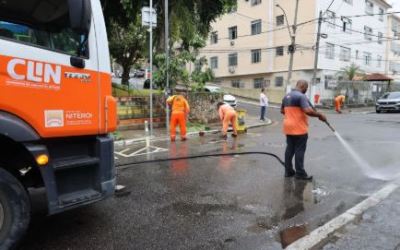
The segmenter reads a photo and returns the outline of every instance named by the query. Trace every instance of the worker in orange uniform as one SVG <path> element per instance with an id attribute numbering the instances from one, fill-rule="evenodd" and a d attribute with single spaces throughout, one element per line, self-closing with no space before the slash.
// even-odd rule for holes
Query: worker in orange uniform
<path id="1" fill-rule="evenodd" d="M 184 141 L 186 140 L 186 122 L 187 116 L 190 112 L 190 108 L 188 103 L 185 97 L 181 95 L 173 95 L 167 99 L 167 104 L 170 105 L 171 109 L 170 130 L 170 135 L 171 141 L 175 141 L 176 137 L 176 127 L 179 123 L 181 140 Z"/>
<path id="2" fill-rule="evenodd" d="M 341 110 L 342 105 L 343 105 L 345 100 L 345 96 L 343 95 L 338 95 L 335 99 L 335 109 L 337 113 L 342 113 Z"/>
<path id="3" fill-rule="evenodd" d="M 222 137 L 227 140 L 227 131 L 230 123 L 232 124 L 233 132 L 232 137 L 237 137 L 237 126 L 236 128 L 237 115 L 236 111 L 228 104 L 221 102 L 220 101 L 217 105 L 218 112 L 223 125 L 222 130 Z"/>

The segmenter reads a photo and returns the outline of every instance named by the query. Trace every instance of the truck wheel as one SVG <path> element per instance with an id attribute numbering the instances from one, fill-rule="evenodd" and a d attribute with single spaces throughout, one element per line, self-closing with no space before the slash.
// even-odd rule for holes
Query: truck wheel
<path id="1" fill-rule="evenodd" d="M 28 195 L 21 183 L 13 176 L 5 170 L 0 168 L 0 249 L 13 249 L 24 234 L 29 224 L 30 218 L 30 200 Z"/>

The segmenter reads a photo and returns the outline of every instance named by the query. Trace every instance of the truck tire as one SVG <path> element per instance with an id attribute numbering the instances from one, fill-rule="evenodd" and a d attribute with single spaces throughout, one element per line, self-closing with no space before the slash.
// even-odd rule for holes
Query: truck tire
<path id="1" fill-rule="evenodd" d="M 0 249 L 14 249 L 24 234 L 29 224 L 30 218 L 30 199 L 25 189 L 19 181 L 12 175 L 3 169 L 0 168 Z"/>

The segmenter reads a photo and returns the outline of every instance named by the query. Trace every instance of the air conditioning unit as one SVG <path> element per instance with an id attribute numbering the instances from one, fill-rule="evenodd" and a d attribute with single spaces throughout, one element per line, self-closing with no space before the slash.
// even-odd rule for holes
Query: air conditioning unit
<path id="1" fill-rule="evenodd" d="M 230 43 L 231 46 L 234 46 L 235 45 L 235 41 L 233 40 L 231 40 Z"/>
<path id="2" fill-rule="evenodd" d="M 235 73 L 235 67 L 233 66 L 229 66 L 229 69 L 228 69 L 230 73 L 233 73 L 231 74 Z"/>

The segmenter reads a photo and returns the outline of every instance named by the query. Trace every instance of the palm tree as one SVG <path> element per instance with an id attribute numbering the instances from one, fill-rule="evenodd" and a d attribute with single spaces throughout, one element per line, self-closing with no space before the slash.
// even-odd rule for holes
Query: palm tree
<path id="1" fill-rule="evenodd" d="M 360 67 L 353 63 L 352 64 L 346 67 L 341 68 L 341 71 L 339 72 L 340 76 L 341 76 L 346 80 L 353 81 L 356 76 L 364 76 L 365 74 L 361 69 L 360 71 Z"/>
<path id="2" fill-rule="evenodd" d="M 346 89 L 346 97 L 349 97 L 350 92 L 351 93 L 354 93 L 351 95 L 354 95 L 353 98 L 358 99 L 358 95 L 357 94 L 362 85 L 358 84 L 354 84 L 354 79 L 355 81 L 357 76 L 361 76 L 363 78 L 365 77 L 365 73 L 361 70 L 359 66 L 354 63 L 352 63 L 352 64 L 346 67 L 341 68 L 341 69 L 338 73 L 338 77 L 340 77 L 344 80 L 346 81 L 343 82 L 338 84 L 336 92 L 338 92 L 335 94 L 339 94 L 341 89 Z M 350 91 L 349 81 L 351 84 L 351 88 L 351 92 Z"/>

